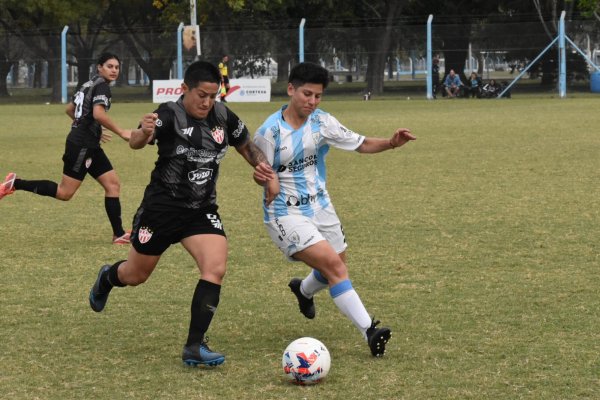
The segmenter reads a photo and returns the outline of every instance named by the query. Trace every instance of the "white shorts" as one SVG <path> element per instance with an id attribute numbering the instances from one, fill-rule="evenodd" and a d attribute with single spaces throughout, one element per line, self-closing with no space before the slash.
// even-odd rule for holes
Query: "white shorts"
<path id="1" fill-rule="evenodd" d="M 290 260 L 293 260 L 292 255 L 309 247 L 321 241 L 326 240 L 338 254 L 344 252 L 347 246 L 344 233 L 339 219 L 334 209 L 330 206 L 317 212 L 315 216 L 309 217 L 298 215 L 291 215 L 280 217 L 265 223 L 268 232 L 273 242 Z"/>

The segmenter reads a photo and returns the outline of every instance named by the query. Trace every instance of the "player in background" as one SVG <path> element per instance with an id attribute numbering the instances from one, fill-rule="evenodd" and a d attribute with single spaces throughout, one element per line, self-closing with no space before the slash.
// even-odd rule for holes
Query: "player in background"
<path id="1" fill-rule="evenodd" d="M 228 245 L 224 229 L 217 209 L 216 186 L 220 164 L 229 146 L 233 146 L 254 169 L 254 179 L 263 183 L 276 178 L 262 152 L 253 144 L 245 124 L 223 104 L 216 102 L 221 76 L 216 66 L 203 61 L 196 61 L 186 69 L 182 86 L 183 94 L 177 101 L 161 104 L 155 112 L 144 116 L 140 128 L 133 130 L 129 144 L 134 149 L 141 149 L 148 143 L 157 143 L 158 158 L 140 206 L 134 218 L 131 239 L 132 246 L 127 259 L 101 267 L 89 296 L 90 307 L 97 312 L 103 311 L 112 287 L 136 286 L 146 281 L 169 246 L 179 242 L 194 259 L 200 272 L 200 278 L 193 294 L 188 338 L 183 348 L 182 359 L 185 364 L 214 366 L 224 363 L 225 355 L 209 349 L 205 335 L 219 304 L 221 287 L 226 270 Z M 277 195 L 267 193 L 267 200 Z"/>
<path id="2" fill-rule="evenodd" d="M 273 201 L 264 203 L 264 221 L 268 232 L 275 245 L 291 260 L 302 261 L 313 269 L 304 279 L 294 278 L 288 284 L 297 298 L 302 315 L 310 319 L 315 318 L 314 294 L 328 287 L 334 302 L 341 312 L 351 320 L 366 340 L 373 356 L 382 356 L 392 331 L 388 328 L 376 326 L 380 323 L 371 318 L 353 287 L 349 277 L 345 251 L 347 246 L 343 230 L 326 188 L 326 169 L 325 158 L 330 146 L 344 150 L 362 153 L 376 153 L 397 148 L 415 138 L 408 129 L 398 128 L 389 139 L 366 137 L 356 133 L 347 128 L 331 115 L 317 108 L 328 82 L 328 71 L 320 66 L 310 63 L 300 63 L 291 70 L 287 91 L 290 102 L 268 118 L 255 134 L 254 141 L 266 156 L 273 170 L 277 172 L 278 180 L 263 182 L 267 187 L 265 194 L 278 192 L 271 185 L 279 184 L 279 193 Z"/>
<path id="3" fill-rule="evenodd" d="M 103 127 L 115 133 L 127 142 L 132 130 L 120 128 L 107 114 L 111 106 L 111 94 L 110 83 L 117 79 L 120 71 L 120 60 L 115 54 L 103 53 L 97 61 L 97 74 L 79 88 L 66 108 L 67 115 L 73 120 L 70 132 L 67 136 L 63 158 L 63 175 L 59 184 L 48 180 L 25 180 L 18 177 L 15 172 L 10 172 L 0 186 L 0 199 L 19 190 L 27 191 L 39 195 L 66 201 L 70 200 L 78 190 L 87 174 L 91 175 L 105 190 L 105 209 L 113 231 L 113 244 L 129 244 L 129 233 L 123 229 L 121 217 L 120 190 L 120 181 L 108 158 L 102 149 L 100 144 L 111 140 L 111 134 L 103 130 Z"/>
<path id="4" fill-rule="evenodd" d="M 229 91 L 230 87 L 228 72 L 228 61 L 229 59 L 227 55 L 224 55 L 221 62 L 218 65 L 218 67 L 222 77 L 221 86 L 221 94 L 220 92 L 222 102 L 226 102 L 226 97 Z"/>

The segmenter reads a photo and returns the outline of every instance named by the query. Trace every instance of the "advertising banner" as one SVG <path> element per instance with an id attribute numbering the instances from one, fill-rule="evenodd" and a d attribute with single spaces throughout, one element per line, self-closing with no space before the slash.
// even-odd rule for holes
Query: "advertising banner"
<path id="1" fill-rule="evenodd" d="M 269 102 L 271 94 L 271 80 L 266 79 L 230 79 L 230 89 L 225 99 L 229 102 Z M 153 80 L 153 94 L 152 99 L 153 103 L 163 103 L 169 101 L 175 101 L 180 97 L 183 92 L 181 88 L 182 80 L 172 79 L 174 80 Z"/>

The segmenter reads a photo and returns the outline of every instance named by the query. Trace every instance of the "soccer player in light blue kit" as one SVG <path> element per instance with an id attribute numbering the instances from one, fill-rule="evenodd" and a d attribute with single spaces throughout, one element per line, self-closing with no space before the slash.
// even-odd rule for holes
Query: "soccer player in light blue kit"
<path id="1" fill-rule="evenodd" d="M 359 330 L 369 345 L 372 355 L 379 357 L 385 353 L 385 346 L 391 336 L 391 329 L 377 326 L 379 322 L 371 318 L 349 279 L 345 253 L 347 245 L 341 223 L 336 213 L 326 188 L 326 173 L 325 156 L 331 146 L 344 150 L 362 153 L 377 153 L 401 146 L 415 138 L 408 129 L 399 127 L 389 139 L 368 137 L 358 134 L 342 125 L 335 117 L 317 108 L 328 82 L 328 71 L 320 66 L 312 63 L 300 63 L 291 70 L 287 91 L 290 98 L 289 103 L 268 118 L 255 134 L 254 142 L 263 152 L 277 175 L 277 179 L 256 182 L 265 186 L 266 199 L 271 194 L 280 192 L 272 202 L 264 201 L 264 221 L 272 241 L 291 260 L 302 261 L 313 269 L 304 279 L 294 278 L 289 283 L 290 288 L 297 298 L 301 313 L 309 319 L 315 318 L 314 294 L 328 287 L 333 300 L 342 313 L 348 317 Z"/>

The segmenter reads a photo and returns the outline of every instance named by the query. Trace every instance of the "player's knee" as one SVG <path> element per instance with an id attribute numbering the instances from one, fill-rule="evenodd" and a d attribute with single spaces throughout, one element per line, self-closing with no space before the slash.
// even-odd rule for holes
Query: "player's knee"
<path id="1" fill-rule="evenodd" d="M 60 188 L 57 190 L 56 199 L 63 201 L 67 201 L 71 200 L 75 193 L 75 192 L 66 191 L 62 190 L 60 190 Z"/>
<path id="2" fill-rule="evenodd" d="M 211 282 L 220 284 L 223 280 L 225 276 L 226 272 L 226 266 L 223 262 L 223 264 L 217 264 L 200 268 L 201 278 L 207 280 Z"/>
<path id="3" fill-rule="evenodd" d="M 127 281 L 127 285 L 132 286 L 136 286 L 145 283 L 148 279 L 150 275 L 150 274 L 143 271 L 137 271 L 134 273 L 129 274 Z"/>
<path id="4" fill-rule="evenodd" d="M 111 180 L 105 187 L 105 191 L 107 196 L 112 197 L 116 197 L 119 195 L 120 191 L 120 183 L 118 179 L 114 179 L 116 180 Z"/>
<path id="5" fill-rule="evenodd" d="M 334 258 L 328 259 L 324 269 L 323 274 L 327 280 L 333 282 L 348 278 L 348 270 L 346 264 L 338 257 Z"/>

